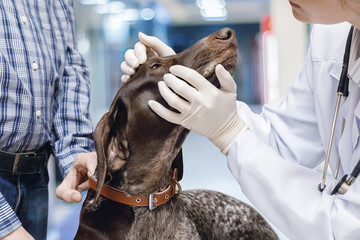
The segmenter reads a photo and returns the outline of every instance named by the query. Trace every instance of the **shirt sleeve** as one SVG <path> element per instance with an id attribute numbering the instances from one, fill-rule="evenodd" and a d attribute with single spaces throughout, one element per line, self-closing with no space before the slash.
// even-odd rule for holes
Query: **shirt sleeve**
<path id="1" fill-rule="evenodd" d="M 54 140 L 53 144 L 54 150 L 54 154 L 59 163 L 61 172 L 63 177 L 67 174 L 72 166 L 76 155 L 82 152 L 87 152 L 94 151 L 94 144 L 92 140 L 92 134 L 93 130 L 89 112 L 90 98 L 90 79 L 89 70 L 83 58 L 77 50 L 76 45 L 74 29 L 73 9 L 72 0 L 67 7 L 67 18 L 66 27 L 67 31 L 63 33 L 65 36 L 65 60 L 63 75 L 59 82 L 58 89 L 56 95 L 56 108 L 53 127 Z"/>
<path id="2" fill-rule="evenodd" d="M 0 239 L 1 239 L 9 234 L 14 231 L 21 226 L 21 222 L 20 222 L 12 208 L 9 205 L 6 200 L 0 192 Z"/>

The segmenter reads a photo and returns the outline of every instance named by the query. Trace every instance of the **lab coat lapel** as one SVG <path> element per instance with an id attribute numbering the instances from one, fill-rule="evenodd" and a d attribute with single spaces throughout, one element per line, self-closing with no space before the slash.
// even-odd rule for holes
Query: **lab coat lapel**
<path id="1" fill-rule="evenodd" d="M 354 107 L 355 105 L 354 112 L 355 117 L 353 123 L 352 139 L 353 147 L 354 151 L 359 142 L 360 118 L 360 65 L 360 61 L 359 50 L 354 48 L 357 48 L 358 44 L 354 44 L 353 43 L 350 58 L 349 70 L 348 72 L 350 81 L 349 84 L 349 98 L 351 93 L 351 95 L 353 103 L 352 103 Z M 355 40 L 354 38 L 355 43 L 359 42 L 358 30 L 355 30 Z"/>
<path id="2" fill-rule="evenodd" d="M 349 125 L 351 125 L 351 133 L 352 152 L 353 152 L 351 160 L 351 168 L 352 170 L 357 163 L 359 158 L 360 151 L 359 147 L 360 113 L 360 59 L 359 46 L 360 42 L 359 33 L 358 29 L 355 28 L 354 32 L 354 36 L 352 40 L 352 44 L 350 52 L 348 75 L 350 80 L 349 83 L 349 95 L 348 100 L 350 100 L 350 106 L 349 113 L 346 115 L 351 116 L 352 111 L 355 115 L 350 119 Z"/>
<path id="3" fill-rule="evenodd" d="M 359 149 L 358 149 L 360 133 L 359 134 L 360 126 L 360 89 L 358 85 L 350 79 L 349 86 L 349 96 L 345 104 L 344 109 L 344 116 L 346 120 L 346 124 L 348 124 L 348 129 L 347 133 L 343 136 L 351 136 L 351 144 L 351 149 L 344 147 L 345 148 L 352 152 L 352 154 L 345 154 L 349 156 L 349 160 L 351 159 L 350 165 L 350 169 L 353 169 L 356 164 L 358 160 Z M 355 115 L 352 115 L 352 111 L 353 113 Z"/>
<path id="4" fill-rule="evenodd" d="M 338 58 L 334 63 L 329 73 L 330 75 L 338 81 L 339 81 L 342 69 L 342 63 L 343 65 L 342 59 Z"/>
<path id="5" fill-rule="evenodd" d="M 349 95 L 346 101 L 341 108 L 339 115 L 340 116 L 337 124 L 337 128 L 341 128 L 341 121 L 340 119 L 345 118 L 345 128 L 342 136 L 339 142 L 339 152 L 343 168 L 346 172 L 350 171 L 357 162 L 357 157 L 355 156 L 359 151 L 357 150 L 359 142 L 360 116 L 360 105 L 359 101 L 360 97 L 360 90 L 359 86 L 355 84 L 351 79 L 349 82 Z"/>

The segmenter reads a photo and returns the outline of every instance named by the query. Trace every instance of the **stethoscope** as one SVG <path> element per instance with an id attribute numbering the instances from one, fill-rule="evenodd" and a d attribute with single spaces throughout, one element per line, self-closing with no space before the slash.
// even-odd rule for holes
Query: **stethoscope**
<path id="1" fill-rule="evenodd" d="M 323 171 L 322 180 L 318 187 L 319 191 L 322 192 L 326 186 L 325 182 L 326 180 L 327 172 L 329 161 L 332 145 L 338 113 L 341 100 L 341 97 L 344 97 L 344 103 L 349 94 L 348 87 L 349 83 L 348 72 L 348 68 L 350 53 L 352 39 L 354 27 L 352 26 L 348 35 L 345 50 L 343 62 L 342 70 L 338 87 L 337 92 L 337 98 L 332 125 L 326 157 Z M 358 176 L 360 172 L 360 159 L 357 164 L 351 173 L 349 179 L 346 173 L 337 184 L 333 190 L 332 189 L 331 195 L 337 194 L 345 194 L 349 188 Z M 340 157 L 338 157 L 337 162 L 336 168 L 334 176 L 336 180 L 337 178 L 340 165 Z M 341 134 L 343 133 L 345 123 L 344 118 L 342 121 Z"/>

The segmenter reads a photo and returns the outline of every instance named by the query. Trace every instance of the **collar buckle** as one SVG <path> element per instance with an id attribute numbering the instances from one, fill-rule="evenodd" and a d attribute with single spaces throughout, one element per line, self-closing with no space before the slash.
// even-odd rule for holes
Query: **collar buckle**
<path id="1" fill-rule="evenodd" d="M 154 210 L 157 206 L 158 205 L 153 205 L 158 201 L 156 200 L 158 199 L 154 198 L 154 194 L 157 192 L 155 192 L 149 195 L 149 206 L 148 204 L 149 210 L 153 211 L 151 210 Z"/>

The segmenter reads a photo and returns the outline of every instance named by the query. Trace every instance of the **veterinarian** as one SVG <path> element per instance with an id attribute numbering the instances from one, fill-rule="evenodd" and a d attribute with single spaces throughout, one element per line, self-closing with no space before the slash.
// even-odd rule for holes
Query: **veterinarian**
<path id="1" fill-rule="evenodd" d="M 5 0 L 0 2 L 0 112 L 0 239 L 9 239 L 24 240 L 28 239 L 45 240 L 47 229 L 48 199 L 48 179 L 47 164 L 50 153 L 56 157 L 62 176 L 67 176 L 57 190 L 57 194 L 60 198 L 70 202 L 78 202 L 82 199 L 79 190 L 86 189 L 87 183 L 80 185 L 88 171 L 93 172 L 96 164 L 96 153 L 89 153 L 94 150 L 91 137 L 92 131 L 92 125 L 89 118 L 89 99 L 90 87 L 89 72 L 84 60 L 79 54 L 76 49 L 74 34 L 74 21 L 72 1 L 64 0 L 32 1 L 22 0 Z"/>
<path id="2" fill-rule="evenodd" d="M 299 21 L 315 24 L 311 36 L 311 42 L 304 67 L 289 90 L 287 96 L 264 106 L 261 115 L 254 114 L 244 102 L 236 102 L 236 86 L 230 74 L 221 66 L 216 66 L 216 73 L 221 85 L 220 89 L 216 89 L 194 70 L 181 66 L 173 66 L 170 71 L 159 84 L 159 89 L 164 99 L 181 113 L 171 112 L 155 101 L 149 101 L 150 107 L 159 115 L 168 121 L 179 124 L 210 139 L 228 158 L 228 166 L 247 197 L 267 218 L 291 239 L 360 239 L 360 180 L 355 180 L 360 170 L 360 148 L 359 144 L 360 120 L 360 0 L 289 0 L 293 14 Z M 121 68 L 125 74 L 121 80 L 126 81 L 137 66 L 146 60 L 145 45 L 150 46 L 162 56 L 173 54 L 173 50 L 156 38 L 140 34 L 141 43 L 136 44 L 134 50 L 128 50 Z M 327 166 L 338 175 L 337 179 L 326 174 Z M 313 169 L 325 161 L 324 168 L 325 174 Z M 171 89 L 189 101 L 183 100 L 173 93 Z M 348 77 L 348 97 L 346 89 L 346 77 Z M 333 128 L 334 116 L 338 121 Z M 347 96 L 346 101 L 342 100 L 341 96 Z M 185 79 L 192 87 L 179 78 Z M 338 156 L 341 160 L 337 168 Z M 343 80 L 345 87 L 343 91 Z M 354 29 L 350 31 L 352 25 Z"/>

